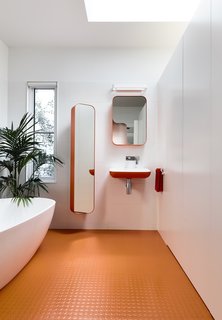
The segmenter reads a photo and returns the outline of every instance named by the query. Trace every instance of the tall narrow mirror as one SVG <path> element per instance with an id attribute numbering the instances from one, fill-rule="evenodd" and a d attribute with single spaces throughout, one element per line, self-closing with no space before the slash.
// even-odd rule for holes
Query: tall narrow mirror
<path id="1" fill-rule="evenodd" d="M 147 128 L 147 99 L 143 96 L 117 96 L 113 98 L 113 107 L 112 105 L 113 113 L 113 118 L 112 116 L 113 124 L 113 134 L 112 139 L 114 144 L 119 145 L 142 145 L 146 142 Z"/>
<path id="2" fill-rule="evenodd" d="M 95 186 L 95 115 L 95 110 L 93 106 L 84 104 L 78 104 L 72 108 L 71 113 L 71 168 L 70 191 L 70 209 L 76 213 L 90 213 L 94 210 Z"/>

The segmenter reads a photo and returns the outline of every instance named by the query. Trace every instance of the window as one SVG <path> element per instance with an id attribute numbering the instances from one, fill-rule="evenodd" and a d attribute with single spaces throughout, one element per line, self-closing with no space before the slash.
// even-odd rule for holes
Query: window
<path id="1" fill-rule="evenodd" d="M 28 112 L 33 114 L 35 119 L 36 124 L 34 130 L 35 140 L 39 142 L 41 147 L 43 151 L 50 155 L 55 155 L 55 135 L 56 123 L 55 119 L 56 111 L 56 107 L 57 83 L 39 82 L 36 83 L 32 82 L 28 82 Z M 39 175 L 41 179 L 45 182 L 55 182 L 55 169 L 53 165 L 49 164 L 44 164 L 39 170 Z M 30 172 L 31 168 L 27 171 Z"/>

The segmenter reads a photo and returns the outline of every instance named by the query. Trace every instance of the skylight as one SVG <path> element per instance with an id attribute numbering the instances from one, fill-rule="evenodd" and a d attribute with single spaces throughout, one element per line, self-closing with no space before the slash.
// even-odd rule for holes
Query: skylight
<path id="1" fill-rule="evenodd" d="M 91 22 L 171 22 L 188 21 L 191 19 L 194 12 L 197 7 L 199 0 L 84 0 L 87 14 L 88 21 Z"/>

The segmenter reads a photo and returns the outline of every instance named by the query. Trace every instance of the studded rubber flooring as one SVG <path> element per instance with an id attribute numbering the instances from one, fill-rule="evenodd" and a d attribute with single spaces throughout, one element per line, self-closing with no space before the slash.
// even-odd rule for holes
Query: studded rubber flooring
<path id="1" fill-rule="evenodd" d="M 49 231 L 41 246 L 31 261 L 0 293 L 0 320 L 7 320 L 101 320 L 196 320 L 213 319 L 207 309 L 173 256 L 166 246 L 157 232 L 153 231 L 63 231 Z"/>

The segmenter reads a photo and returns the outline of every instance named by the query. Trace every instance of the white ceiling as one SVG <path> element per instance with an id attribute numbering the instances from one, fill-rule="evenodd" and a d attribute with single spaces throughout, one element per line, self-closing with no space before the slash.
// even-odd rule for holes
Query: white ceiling
<path id="1" fill-rule="evenodd" d="M 175 47 L 187 24 L 186 23 L 168 22 L 161 23 L 155 22 L 139 23 L 135 22 L 131 23 L 103 23 L 87 22 L 86 14 L 83 0 L 0 0 L 0 39 L 10 47 L 136 47 L 147 47 L 158 48 Z"/>

